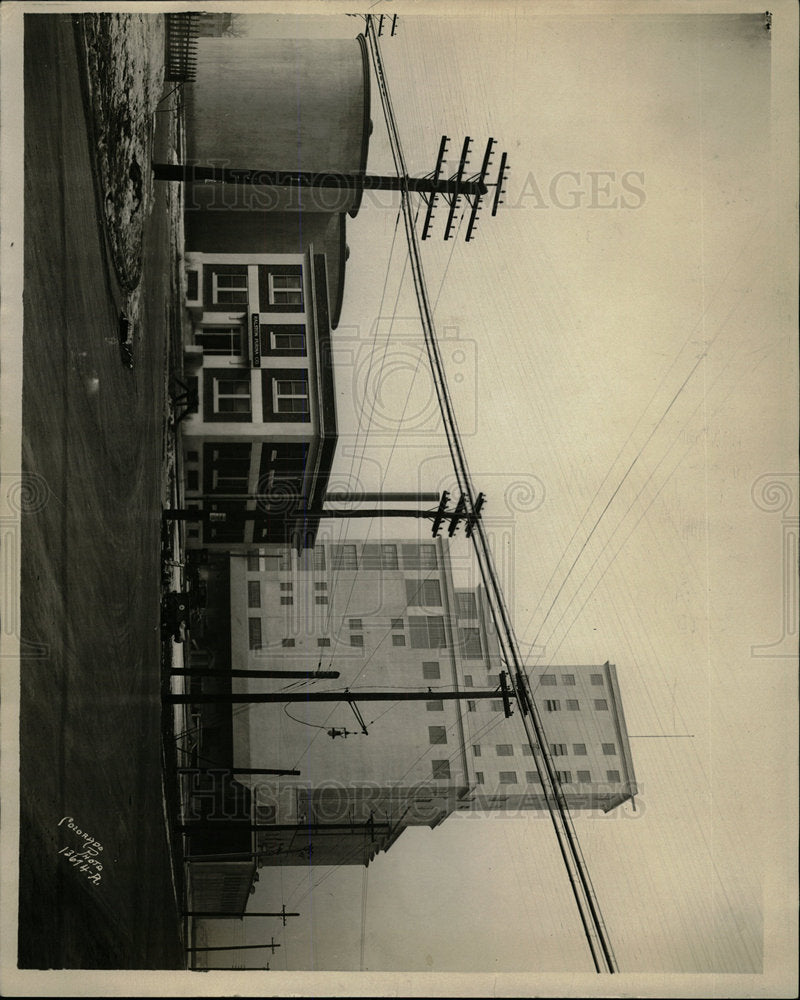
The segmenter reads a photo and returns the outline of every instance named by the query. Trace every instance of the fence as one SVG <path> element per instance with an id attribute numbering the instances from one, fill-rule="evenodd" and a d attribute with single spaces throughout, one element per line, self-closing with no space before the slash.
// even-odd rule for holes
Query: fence
<path id="1" fill-rule="evenodd" d="M 182 82 L 192 81 L 196 78 L 198 26 L 199 15 L 194 12 L 178 12 L 165 14 L 166 24 L 165 79 L 169 81 Z"/>

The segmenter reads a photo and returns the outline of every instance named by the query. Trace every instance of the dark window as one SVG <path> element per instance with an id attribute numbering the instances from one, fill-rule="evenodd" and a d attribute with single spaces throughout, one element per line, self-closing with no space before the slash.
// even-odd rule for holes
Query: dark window
<path id="1" fill-rule="evenodd" d="M 404 629 L 404 618 L 391 618 L 391 629 Z"/>
<path id="2" fill-rule="evenodd" d="M 481 659 L 483 655 L 480 633 L 480 628 L 462 628 L 459 628 L 459 637 L 461 646 L 462 654 L 466 659 Z"/>
<path id="3" fill-rule="evenodd" d="M 591 674 L 591 684 L 595 686 L 603 686 L 604 682 L 603 674 Z"/>
<path id="4" fill-rule="evenodd" d="M 476 701 L 472 700 L 467 700 L 467 708 L 469 712 L 475 712 L 477 705 Z"/>
<path id="5" fill-rule="evenodd" d="M 262 647 L 262 624 L 260 618 L 249 618 L 248 623 L 248 632 L 249 646 L 250 650 L 260 650 Z"/>
<path id="6" fill-rule="evenodd" d="M 616 748 L 614 743 L 603 743 L 602 745 L 603 755 L 616 755 Z"/>
<path id="7" fill-rule="evenodd" d="M 476 598 L 473 593 L 456 592 L 455 596 L 456 600 L 457 614 L 459 618 L 473 619 L 477 618 L 477 607 Z"/>
<path id="8" fill-rule="evenodd" d="M 271 355 L 296 356 L 306 356 L 306 339 L 305 328 L 302 324 L 292 325 L 279 325 L 267 324 L 266 329 L 266 342 L 263 346 L 264 352 Z"/>
<path id="9" fill-rule="evenodd" d="M 350 647 L 358 647 L 360 648 L 364 646 L 364 636 L 361 634 L 350 633 Z"/>
<path id="10" fill-rule="evenodd" d="M 195 343 L 203 347 L 203 355 L 238 357 L 242 356 L 242 328 L 240 323 L 235 325 L 217 326 L 199 328 L 195 333 Z"/>
<path id="11" fill-rule="evenodd" d="M 248 593 L 248 608 L 261 608 L 261 590 L 259 581 L 248 581 L 247 587 Z"/>
<path id="12" fill-rule="evenodd" d="M 280 604 L 288 606 L 293 604 L 293 596 L 280 596 Z"/>
<path id="13" fill-rule="evenodd" d="M 618 783 L 620 780 L 620 772 L 617 770 L 609 770 L 605 773 L 607 774 L 607 779 L 609 782 Z"/>
<path id="14" fill-rule="evenodd" d="M 358 568 L 357 551 L 355 544 L 344 544 L 331 546 L 331 561 L 333 570 L 354 570 Z"/>
<path id="15" fill-rule="evenodd" d="M 197 463 L 199 460 L 199 452 L 195 450 L 191 450 L 187 452 L 187 461 Z"/>
<path id="16" fill-rule="evenodd" d="M 447 642 L 443 616 L 409 616 L 409 628 L 412 648 L 442 648 L 447 646 Z"/>
<path id="17" fill-rule="evenodd" d="M 407 580 L 405 581 L 407 606 L 441 606 L 442 602 L 439 581 L 435 579 L 425 580 Z"/>
<path id="18" fill-rule="evenodd" d="M 580 709 L 579 701 L 576 699 L 567 699 L 566 704 L 567 710 L 576 711 Z"/>
<path id="19" fill-rule="evenodd" d="M 329 602 L 328 595 L 315 595 L 315 605 L 327 605 Z"/>
<path id="20" fill-rule="evenodd" d="M 494 700 L 490 700 L 489 705 L 491 710 L 497 712 L 504 711 L 504 702 L 500 699 Z"/>
<path id="21" fill-rule="evenodd" d="M 363 627 L 363 620 L 360 618 L 350 618 L 349 621 L 349 628 L 352 630 L 361 630 Z"/>
<path id="22" fill-rule="evenodd" d="M 580 783 L 591 783 L 591 773 L 587 770 L 577 770 L 577 781 Z"/>
<path id="23" fill-rule="evenodd" d="M 606 699 L 594 699 L 594 706 L 596 710 L 608 710 L 608 704 Z"/>
<path id="24" fill-rule="evenodd" d="M 307 371 L 303 368 L 287 368 L 281 369 L 265 368 L 261 370 L 262 388 L 263 420 L 267 422 L 310 422 L 309 384 Z"/>
<path id="25" fill-rule="evenodd" d="M 496 752 L 498 756 L 510 756 L 514 754 L 514 750 L 512 745 L 508 744 L 502 744 L 500 745 L 496 745 Z"/>
<path id="26" fill-rule="evenodd" d="M 545 674 L 541 676 L 540 682 L 542 686 L 549 686 L 556 685 L 557 681 L 555 675 L 549 674 Z"/>
<path id="27" fill-rule="evenodd" d="M 426 679 L 440 679 L 440 667 L 438 662 L 432 661 L 423 661 L 422 665 L 423 673 L 423 677 Z"/>
<path id="28" fill-rule="evenodd" d="M 186 474 L 186 483 L 188 491 L 197 491 L 199 488 L 199 471 L 195 469 L 193 470 L 188 470 Z"/>
<path id="29" fill-rule="evenodd" d="M 529 744 L 523 744 L 521 747 L 523 757 L 524 756 L 532 756 L 532 750 Z"/>
<path id="30" fill-rule="evenodd" d="M 440 698 L 439 700 L 430 700 L 426 702 L 426 710 L 431 711 L 444 711 L 443 702 Z"/>
<path id="31" fill-rule="evenodd" d="M 330 638 L 325 637 L 321 637 L 317 639 L 317 647 L 328 647 L 332 644 Z"/>
<path id="32" fill-rule="evenodd" d="M 451 776 L 449 760 L 432 760 L 432 775 L 434 779 L 449 779 Z"/>
<path id="33" fill-rule="evenodd" d="M 570 771 L 557 771 L 556 774 L 559 781 L 563 784 L 567 784 L 572 782 L 572 776 Z"/>
<path id="34" fill-rule="evenodd" d="M 516 771 L 499 771 L 499 780 L 501 784 L 516 784 L 518 781 Z"/>
<path id="35" fill-rule="evenodd" d="M 545 706 L 546 710 L 552 712 L 559 711 L 561 707 L 559 700 L 552 699 L 554 700 L 545 700 Z"/>
<path id="36" fill-rule="evenodd" d="M 282 638 L 282 646 L 288 648 L 295 647 L 295 638 Z"/>
<path id="37" fill-rule="evenodd" d="M 484 773 L 476 770 L 475 774 L 476 784 L 484 784 Z"/>
<path id="38" fill-rule="evenodd" d="M 293 591 L 293 582 L 280 582 L 279 586 L 281 591 Z"/>
<path id="39" fill-rule="evenodd" d="M 447 743 L 447 738 L 445 726 L 428 726 L 429 734 L 429 742 L 432 744 L 443 744 Z"/>
<path id="40" fill-rule="evenodd" d="M 464 675 L 464 683 L 465 687 L 470 687 L 474 686 L 473 683 L 473 679 L 472 675 Z"/>
<path id="41" fill-rule="evenodd" d="M 397 546 L 393 544 L 366 543 L 362 546 L 361 555 L 361 563 L 363 569 L 398 569 Z"/>
<path id="42" fill-rule="evenodd" d="M 526 771 L 526 782 L 529 784 L 540 784 L 541 780 L 538 772 L 534 771 Z"/>
<path id="43" fill-rule="evenodd" d="M 433 569 L 437 568 L 437 562 L 436 545 L 427 543 L 421 543 L 419 544 L 403 544 L 401 548 L 404 568 L 413 570 L 428 569 Z"/>
<path id="44" fill-rule="evenodd" d="M 473 745 L 472 750 L 473 748 L 473 754 L 476 758 L 481 756 L 481 746 L 479 745 Z"/>
<path id="45" fill-rule="evenodd" d="M 585 744 L 580 743 L 578 744 L 573 744 L 573 754 L 577 756 L 583 756 L 587 755 L 587 750 Z"/>
<path id="46" fill-rule="evenodd" d="M 225 272 L 212 270 L 212 304 L 226 305 L 233 304 L 248 304 L 248 275 L 246 266 L 240 266 Z"/>
<path id="47" fill-rule="evenodd" d="M 574 674 L 564 674 L 561 679 L 563 684 L 566 686 L 574 686 L 576 682 Z"/>
<path id="48" fill-rule="evenodd" d="M 406 644 L 406 639 L 404 635 L 396 634 L 392 634 L 392 645 L 395 647 L 404 647 Z"/>
<path id="49" fill-rule="evenodd" d="M 260 558 L 258 553 L 247 553 L 247 570 L 251 572 L 258 572 L 260 569 Z"/>
<path id="50" fill-rule="evenodd" d="M 554 756 L 561 756 L 567 754 L 567 745 L 563 744 L 551 744 L 551 754 Z"/>

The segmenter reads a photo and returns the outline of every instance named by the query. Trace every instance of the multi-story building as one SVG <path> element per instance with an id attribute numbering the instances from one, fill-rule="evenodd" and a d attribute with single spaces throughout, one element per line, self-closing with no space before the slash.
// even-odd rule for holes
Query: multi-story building
<path id="1" fill-rule="evenodd" d="M 342 308 L 346 259 L 345 219 L 357 213 L 362 195 L 357 185 L 350 190 L 302 189 L 197 181 L 185 186 L 184 321 L 184 366 L 189 406 L 181 424 L 186 504 L 213 516 L 187 529 L 187 547 L 212 551 L 242 551 L 252 544 L 290 542 L 297 546 L 312 545 L 337 443 L 331 338 Z M 281 171 L 365 173 L 371 127 L 369 74 L 365 39 L 361 36 L 350 40 L 199 38 L 196 80 L 186 85 L 186 163 L 201 166 L 252 167 Z"/>
<path id="2" fill-rule="evenodd" d="M 265 825 L 258 842 L 261 863 L 297 863 L 290 852 L 307 846 L 307 831 L 336 833 L 338 840 L 315 846 L 310 863 L 364 863 L 363 845 L 353 840 L 371 831 L 370 848 L 386 850 L 407 825 L 437 825 L 455 810 L 537 809 L 546 807 L 535 747 L 530 746 L 518 716 L 506 718 L 499 677 L 504 667 L 484 591 L 454 586 L 448 547 L 442 539 L 424 541 L 338 542 L 319 536 L 314 549 L 299 553 L 287 547 L 266 546 L 229 558 L 230 664 L 248 670 L 338 672 L 336 677 L 231 678 L 224 690 L 247 694 L 289 692 L 303 695 L 298 702 L 236 704 L 233 710 L 216 707 L 215 725 L 230 717 L 226 754 L 235 768 L 294 768 L 301 773 L 278 778 L 244 777 Z M 562 789 L 571 808 L 608 810 L 636 795 L 635 778 L 615 668 L 609 662 L 599 666 L 565 666 L 530 672 L 533 692 Z M 391 700 L 370 701 L 358 692 L 379 692 Z M 337 693 L 334 701 L 313 701 L 308 695 Z M 420 700 L 402 698 L 412 691 Z"/>

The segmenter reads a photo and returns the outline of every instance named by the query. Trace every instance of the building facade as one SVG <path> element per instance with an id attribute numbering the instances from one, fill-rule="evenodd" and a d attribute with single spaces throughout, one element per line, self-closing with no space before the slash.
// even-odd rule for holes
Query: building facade
<path id="1" fill-rule="evenodd" d="M 232 678 L 226 689 L 241 695 L 288 692 L 302 695 L 301 700 L 282 703 L 246 703 L 212 709 L 231 720 L 225 759 L 236 768 L 296 769 L 301 773 L 282 777 L 244 776 L 264 825 L 257 833 L 260 864 L 297 864 L 300 851 L 305 863 L 366 863 L 378 850 L 386 850 L 408 825 L 436 826 L 455 811 L 545 809 L 547 805 L 540 778 L 541 755 L 530 745 L 518 714 L 507 719 L 499 683 L 504 664 L 483 590 L 455 587 L 447 544 L 441 539 L 340 542 L 320 533 L 313 549 L 299 552 L 283 545 L 262 545 L 229 557 L 230 664 L 234 669 L 285 671 L 289 676 Z M 542 717 L 549 750 L 569 808 L 607 811 L 636 795 L 635 777 L 615 667 L 609 664 L 554 667 L 530 672 L 533 696 Z M 316 703 L 305 696 L 326 691 L 335 699 Z M 359 692 L 383 692 L 385 700 L 359 699 Z M 336 677 L 299 677 L 299 672 L 336 672 Z M 413 701 L 400 696 L 410 691 L 420 696 Z"/>

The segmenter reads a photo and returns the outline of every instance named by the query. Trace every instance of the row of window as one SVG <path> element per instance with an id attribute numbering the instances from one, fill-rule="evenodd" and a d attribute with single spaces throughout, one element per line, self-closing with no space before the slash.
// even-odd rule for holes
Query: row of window
<path id="1" fill-rule="evenodd" d="M 510 744 L 499 744 L 495 746 L 496 756 L 513 756 L 516 748 Z M 566 744 L 550 744 L 552 756 L 562 756 L 568 753 Z M 617 754 L 616 744 L 612 743 L 602 743 L 602 753 L 607 756 L 613 756 Z M 586 744 L 573 744 L 573 754 L 581 756 L 587 755 Z M 532 751 L 529 744 L 522 744 L 521 749 L 522 756 L 532 756 Z M 482 745 L 473 743 L 473 756 L 482 756 Z"/>
<path id="2" fill-rule="evenodd" d="M 303 571 L 325 571 L 329 560 L 333 570 L 350 569 L 423 570 L 438 568 L 436 546 L 428 543 L 401 545 L 399 553 L 397 543 L 378 544 L 366 543 L 359 547 L 354 544 L 317 545 L 312 549 L 305 549 L 298 560 L 298 568 Z M 247 568 L 250 573 L 271 570 L 288 571 L 292 569 L 291 552 L 287 550 L 275 554 L 247 553 Z M 421 604 L 441 605 L 441 599 L 415 602 Z M 330 550 L 330 560 L 327 559 L 326 549 Z M 433 583 L 438 586 L 438 580 L 424 582 Z M 428 589 L 426 596 L 436 592 Z"/>
<path id="3" fill-rule="evenodd" d="M 224 272 L 217 270 L 212 271 L 211 283 L 212 301 L 214 305 L 248 305 L 248 265 L 231 266 L 227 265 Z M 268 303 L 273 306 L 285 305 L 302 306 L 303 300 L 302 273 L 279 274 L 270 272 L 268 276 Z"/>
<path id="4" fill-rule="evenodd" d="M 499 771 L 499 784 L 518 784 L 517 771 Z M 576 783 L 591 783 L 593 779 L 590 770 L 577 770 L 575 779 Z M 573 784 L 573 773 L 567 770 L 555 772 L 561 784 Z M 541 779 L 536 771 L 527 770 L 525 774 L 525 784 L 541 784 Z M 621 779 L 619 770 L 607 770 L 605 780 L 610 783 L 619 783 Z M 485 784 L 485 772 L 476 771 L 475 776 L 477 784 Z"/>
<path id="5" fill-rule="evenodd" d="M 539 683 L 543 686 L 553 686 L 558 683 L 558 679 L 555 674 L 544 674 L 539 678 Z M 571 673 L 561 674 L 561 683 L 565 686 L 575 686 L 576 682 L 575 675 Z M 602 674 L 594 673 L 590 675 L 590 683 L 594 686 L 604 686 L 604 678 Z"/>
<path id="6" fill-rule="evenodd" d="M 235 324 L 205 326 L 196 330 L 194 337 L 195 343 L 202 347 L 205 356 L 244 357 L 245 351 L 243 322 Z M 291 356 L 307 356 L 305 325 L 280 325 L 266 328 L 267 337 L 263 343 L 262 349 L 268 354 Z"/>
<path id="7" fill-rule="evenodd" d="M 550 712 L 561 711 L 561 701 L 557 699 L 549 699 L 544 702 L 545 709 Z M 608 710 L 608 704 L 606 699 L 593 699 L 594 709 L 600 711 Z M 566 699 L 566 710 L 576 711 L 580 710 L 580 704 L 578 699 Z"/>
<path id="8" fill-rule="evenodd" d="M 213 376 L 211 380 L 212 396 L 212 413 L 219 415 L 236 414 L 239 419 L 252 418 L 252 387 L 250 375 L 238 378 Z M 271 377 L 269 380 L 272 406 L 271 415 L 298 415 L 308 420 L 309 406 L 308 378 L 306 369 L 297 369 L 296 377 L 288 378 Z M 268 420 L 270 416 L 265 400 L 264 420 Z"/>

